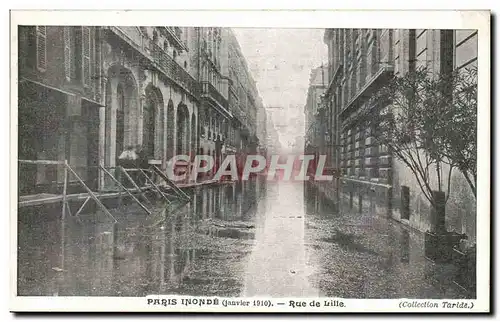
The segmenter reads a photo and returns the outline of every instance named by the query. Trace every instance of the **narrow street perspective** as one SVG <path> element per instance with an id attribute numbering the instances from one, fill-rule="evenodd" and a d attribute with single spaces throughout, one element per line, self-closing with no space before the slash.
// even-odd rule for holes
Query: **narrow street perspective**
<path id="1" fill-rule="evenodd" d="M 395 299 L 476 299 L 477 30 L 399 29 L 302 29 L 123 26 L 19 26 L 18 33 L 19 56 L 18 115 L 17 296 L 72 296 L 143 297 L 149 295 L 178 295 L 231 297 Z"/>

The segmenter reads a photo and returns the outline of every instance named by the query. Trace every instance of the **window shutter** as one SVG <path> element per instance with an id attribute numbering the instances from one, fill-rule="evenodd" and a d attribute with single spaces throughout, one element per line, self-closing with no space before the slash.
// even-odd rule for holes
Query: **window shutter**
<path id="1" fill-rule="evenodd" d="M 37 68 L 42 71 L 45 71 L 47 66 L 47 62 L 46 60 L 47 56 L 46 51 L 46 26 L 37 26 L 36 29 L 36 35 L 37 57 Z"/>
<path id="2" fill-rule="evenodd" d="M 65 72 L 65 76 L 68 81 L 72 79 L 72 68 L 73 64 L 72 61 L 71 40 L 71 27 L 64 27 L 64 56 Z"/>
<path id="3" fill-rule="evenodd" d="M 90 27 L 86 26 L 82 26 L 82 30 L 82 81 L 84 86 L 89 86 L 90 84 L 90 48 L 91 40 L 90 31 Z"/>

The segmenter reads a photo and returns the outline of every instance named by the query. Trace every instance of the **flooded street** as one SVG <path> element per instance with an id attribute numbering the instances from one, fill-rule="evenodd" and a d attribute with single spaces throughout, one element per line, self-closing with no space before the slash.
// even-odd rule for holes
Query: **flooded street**
<path id="1" fill-rule="evenodd" d="M 150 294 L 171 294 L 231 296 L 312 297 L 322 296 L 354 298 L 461 298 L 466 296 L 453 285 L 451 267 L 434 264 L 423 257 L 423 234 L 403 227 L 394 221 L 367 213 L 340 211 L 321 198 L 312 186 L 302 183 L 250 181 L 242 183 L 227 183 L 193 190 L 191 202 L 159 209 L 149 217 L 132 204 L 115 212 L 118 224 L 109 224 L 105 216 L 88 214 L 80 216 L 80 220 L 68 218 L 63 222 L 57 217 L 38 212 L 20 215 L 18 249 L 18 295 L 33 296 L 144 296 Z"/>

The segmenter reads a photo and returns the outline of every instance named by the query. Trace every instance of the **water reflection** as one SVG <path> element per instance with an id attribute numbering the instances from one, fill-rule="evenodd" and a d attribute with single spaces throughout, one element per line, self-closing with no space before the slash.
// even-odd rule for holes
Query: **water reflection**
<path id="1" fill-rule="evenodd" d="M 192 198 L 191 202 L 178 206 L 172 205 L 164 214 L 164 218 L 158 221 L 158 216 L 152 219 L 131 205 L 116 215 L 118 224 L 99 223 L 93 214 L 82 215 L 80 222 L 74 218 L 67 218 L 64 222 L 58 218 L 47 219 L 42 212 L 27 217 L 19 213 L 18 288 L 18 296 L 143 296 L 156 293 L 184 293 L 183 284 L 190 269 L 200 266 L 203 262 L 197 263 L 199 255 L 205 253 L 204 246 L 196 243 L 197 237 L 206 232 L 199 229 L 205 221 L 218 221 L 225 222 L 254 220 L 256 204 L 265 192 L 264 184 L 261 182 L 227 183 L 209 187 L 199 187 L 190 191 Z M 220 237 L 233 237 L 219 233 Z M 243 238 L 252 238 L 251 234 Z"/>
<path id="2" fill-rule="evenodd" d="M 184 204 L 171 204 L 165 211 L 149 217 L 137 207 L 130 205 L 116 213 L 118 224 L 101 223 L 95 220 L 98 216 L 87 215 L 79 222 L 70 217 L 64 222 L 39 210 L 19 215 L 18 295 L 100 296 L 143 296 L 149 294 L 176 294 L 228 296 L 252 295 L 266 293 L 270 295 L 305 295 L 354 298 L 458 298 L 464 296 L 453 287 L 453 266 L 437 265 L 424 258 L 424 235 L 371 212 L 340 212 L 311 185 L 278 183 L 266 185 L 264 181 L 256 180 L 247 182 L 225 183 L 214 186 L 197 187 L 190 190 L 191 202 Z"/>

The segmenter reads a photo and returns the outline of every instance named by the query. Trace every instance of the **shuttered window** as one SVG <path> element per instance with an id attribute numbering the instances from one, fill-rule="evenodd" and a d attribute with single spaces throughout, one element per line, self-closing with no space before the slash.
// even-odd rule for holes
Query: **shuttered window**
<path id="1" fill-rule="evenodd" d="M 36 56 L 37 64 L 37 68 L 41 71 L 45 71 L 47 67 L 47 53 L 46 49 L 47 35 L 47 31 L 46 26 L 37 26 L 36 29 L 36 42 L 37 52 Z"/>
<path id="2" fill-rule="evenodd" d="M 90 73 L 91 69 L 90 66 L 91 36 L 90 27 L 84 25 L 82 28 L 82 81 L 84 86 L 90 86 Z"/>
<path id="3" fill-rule="evenodd" d="M 65 72 L 65 76 L 68 81 L 72 79 L 73 62 L 72 55 L 72 40 L 71 38 L 72 34 L 71 27 L 64 27 L 63 35 L 64 39 L 64 58 Z"/>

